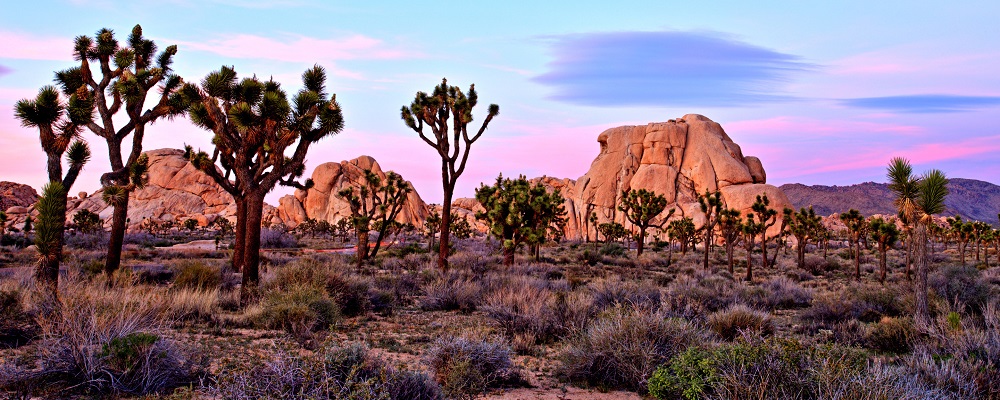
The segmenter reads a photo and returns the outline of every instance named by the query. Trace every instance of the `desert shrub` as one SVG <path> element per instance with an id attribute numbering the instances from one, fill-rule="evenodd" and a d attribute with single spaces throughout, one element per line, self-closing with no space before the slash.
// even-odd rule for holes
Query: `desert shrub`
<path id="1" fill-rule="evenodd" d="M 173 317 L 179 320 L 204 321 L 209 322 L 213 320 L 218 312 L 222 307 L 220 300 L 220 292 L 219 288 L 211 289 L 183 288 L 172 290 L 169 299 L 169 314 Z"/>
<path id="2" fill-rule="evenodd" d="M 464 313 L 470 313 L 476 309 L 480 300 L 482 289 L 480 283 L 463 274 L 455 272 L 449 272 L 424 287 L 425 295 L 419 302 L 422 309 L 430 311 L 437 310 L 449 311 L 458 310 Z"/>
<path id="3" fill-rule="evenodd" d="M 340 347 L 325 343 L 314 352 L 305 355 L 290 347 L 277 347 L 269 357 L 254 357 L 249 360 L 237 359 L 224 359 L 218 373 L 208 392 L 218 398 L 229 399 L 279 398 L 286 399 L 397 399 L 436 400 L 443 399 L 440 387 L 425 374 L 393 368 L 380 359 L 369 355 L 367 349 L 358 345 Z"/>
<path id="4" fill-rule="evenodd" d="M 31 340 L 38 332 L 39 327 L 35 321 L 33 315 L 26 310 L 24 304 L 24 294 L 22 289 L 13 286 L 8 288 L 0 288 L 0 348 L 16 347 L 24 344 Z"/>
<path id="5" fill-rule="evenodd" d="M 561 355 L 562 365 L 557 372 L 560 377 L 571 382 L 580 383 L 607 389 L 622 389 L 645 391 L 647 380 L 656 368 L 691 345 L 707 342 L 709 336 L 695 326 L 681 319 L 665 318 L 663 314 L 642 309 L 622 307 L 607 311 L 602 317 L 593 322 L 580 334 L 567 339 L 567 346 Z"/>
<path id="6" fill-rule="evenodd" d="M 700 271 L 690 275 L 686 275 L 679 277 L 669 284 L 666 291 L 665 305 L 670 313 L 690 318 L 700 318 L 709 313 L 725 308 L 734 302 L 736 297 L 736 283 L 731 279 L 719 275 L 707 274 Z"/>
<path id="7" fill-rule="evenodd" d="M 61 282 L 58 312 L 54 312 L 51 305 L 38 304 L 42 309 L 37 318 L 41 331 L 41 339 L 38 345 L 37 364 L 14 375 L 14 379 L 0 382 L 0 388 L 15 386 L 37 396 L 47 397 L 57 393 L 60 398 L 77 393 L 86 393 L 100 397 L 115 394 L 132 394 L 161 393 L 170 388 L 191 382 L 204 366 L 194 353 L 185 351 L 174 342 L 157 334 L 163 324 L 163 299 L 143 288 L 126 286 L 110 289 L 103 283 L 91 285 L 78 282 Z"/>
<path id="8" fill-rule="evenodd" d="M 299 285 L 270 293 L 264 303 L 263 318 L 262 322 L 265 326 L 276 329 L 283 329 L 304 344 L 312 344 L 314 332 L 327 329 L 339 320 L 341 312 L 337 305 L 322 288 L 306 285 Z"/>
<path id="9" fill-rule="evenodd" d="M 298 246 L 298 242 L 295 236 L 281 229 L 263 228 L 260 233 L 260 244 L 261 248 L 292 248 Z"/>
<path id="10" fill-rule="evenodd" d="M 184 261 L 175 267 L 176 271 L 174 281 L 174 286 L 180 288 L 188 288 L 208 290 L 219 288 L 222 282 L 222 273 L 220 268 L 208 265 L 202 261 Z"/>
<path id="11" fill-rule="evenodd" d="M 835 323 L 852 318 L 853 306 L 853 302 L 843 297 L 838 293 L 823 293 L 813 299 L 811 307 L 804 312 L 802 316 L 804 319 L 818 322 L 831 323 Z"/>
<path id="12" fill-rule="evenodd" d="M 865 322 L 871 322 L 878 321 L 885 316 L 893 317 L 902 315 L 904 311 L 902 308 L 901 295 L 898 291 L 888 287 L 884 287 L 877 285 L 854 284 L 848 287 L 844 294 L 851 299 L 852 305 L 852 317 Z"/>
<path id="13" fill-rule="evenodd" d="M 328 297 L 334 300 L 344 316 L 357 316 L 365 313 L 372 308 L 372 298 L 379 295 L 371 290 L 371 282 L 368 278 L 344 273 L 336 263 L 326 262 L 320 259 L 303 259 L 291 263 L 279 269 L 270 285 L 278 290 L 285 290 L 289 288 L 303 285 L 316 288 L 322 288 Z"/>
<path id="14" fill-rule="evenodd" d="M 745 334 L 751 334 L 759 336 L 771 335 L 774 331 L 774 325 L 769 313 L 751 308 L 742 304 L 734 304 L 726 309 L 710 314 L 707 319 L 706 325 L 721 338 L 727 340 L 732 340 Z"/>
<path id="15" fill-rule="evenodd" d="M 156 237 L 156 236 L 146 232 L 129 232 L 131 233 L 126 233 L 123 239 L 123 243 L 127 245 L 135 245 L 144 248 L 150 248 L 173 245 L 173 243 L 168 240 Z"/>
<path id="16" fill-rule="evenodd" d="M 938 296 L 949 302 L 953 308 L 967 307 L 978 314 L 994 294 L 994 288 L 982 278 L 980 271 L 974 267 L 968 266 L 947 266 L 939 269 L 929 276 L 928 285 Z"/>
<path id="17" fill-rule="evenodd" d="M 589 249 L 585 250 L 578 256 L 577 261 L 584 263 L 593 267 L 603 260 L 602 259 L 601 255 L 597 252 L 596 252 Z"/>
<path id="18" fill-rule="evenodd" d="M 457 337 L 439 339 L 427 350 L 426 361 L 447 396 L 451 398 L 473 398 L 491 388 L 515 386 L 522 385 L 524 381 L 518 369 L 511 360 L 511 350 L 506 344 L 494 341 L 483 341 Z"/>
<path id="19" fill-rule="evenodd" d="M 97 250 L 106 249 L 109 243 L 110 237 L 109 233 L 102 231 L 96 231 L 98 232 L 82 233 L 69 233 L 65 235 L 65 243 L 66 247 L 74 249 L 91 250 Z"/>
<path id="20" fill-rule="evenodd" d="M 647 308 L 653 310 L 659 309 L 661 302 L 661 293 L 657 286 L 644 282 L 624 281 L 620 279 L 609 279 L 599 281 L 594 284 L 590 285 L 594 300 L 594 307 L 598 311 L 618 306 L 631 306 Z"/>
<path id="21" fill-rule="evenodd" d="M 759 307 L 770 309 L 787 309 L 805 307 L 809 306 L 812 297 L 812 293 L 797 283 L 786 277 L 780 277 L 769 280 L 758 286 L 752 287 L 747 287 L 739 293 L 740 300 L 749 304 Z"/>
<path id="22" fill-rule="evenodd" d="M 627 249 L 619 243 L 615 242 L 608 242 L 603 245 L 600 249 L 600 254 L 604 256 L 613 257 L 623 257 L 627 254 Z"/>
<path id="23" fill-rule="evenodd" d="M 593 309 L 586 296 L 578 292 L 569 292 L 566 288 L 560 289 L 551 287 L 549 282 L 533 278 L 524 278 L 512 280 L 500 288 L 494 290 L 485 298 L 483 308 L 489 318 L 494 320 L 503 332 L 520 344 L 529 345 L 549 342 L 562 337 L 569 332 L 583 328 L 593 313 Z"/>
<path id="24" fill-rule="evenodd" d="M 400 273 L 392 275 L 381 275 L 376 277 L 374 281 L 374 287 L 392 295 L 393 307 L 397 307 L 410 304 L 412 303 L 414 298 L 420 293 L 420 284 L 416 273 Z M 377 310 L 378 307 L 372 306 Z"/>
<path id="25" fill-rule="evenodd" d="M 870 348 L 893 353 L 904 353 L 909 351 L 912 343 L 916 338 L 916 331 L 911 320 L 906 318 L 884 317 L 877 323 L 873 324 L 872 328 L 867 334 L 865 339 L 866 345 Z"/>

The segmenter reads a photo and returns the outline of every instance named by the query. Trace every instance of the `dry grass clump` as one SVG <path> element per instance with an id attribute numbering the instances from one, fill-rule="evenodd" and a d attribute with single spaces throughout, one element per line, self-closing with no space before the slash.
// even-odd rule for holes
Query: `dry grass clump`
<path id="1" fill-rule="evenodd" d="M 492 388 L 519 386 L 525 384 L 520 372 L 511 359 L 512 352 L 507 344 L 492 340 L 478 340 L 460 337 L 440 338 L 427 350 L 426 362 L 434 372 L 435 378 L 449 398 L 474 398 Z"/>
<path id="2" fill-rule="evenodd" d="M 656 368 L 691 345 L 706 343 L 711 340 L 706 333 L 694 325 L 682 319 L 668 318 L 661 312 L 652 312 L 643 308 L 619 307 L 607 311 L 579 334 L 568 339 L 565 349 L 561 355 L 562 365 L 557 372 L 560 377 L 571 382 L 606 389 L 624 389 L 636 391 L 645 391 L 647 380 Z"/>
<path id="3" fill-rule="evenodd" d="M 208 391 L 210 395 L 225 399 L 256 399 L 260 398 L 303 399 L 344 399 L 349 400 L 390 399 L 437 400 L 444 398 L 438 385 L 424 374 L 392 368 L 379 358 L 371 356 L 366 348 L 358 345 L 339 347 L 325 342 L 314 352 L 306 354 L 287 346 L 279 346 L 267 357 L 255 357 L 249 360 L 226 359 L 221 363 L 220 370 Z"/>
<path id="4" fill-rule="evenodd" d="M 865 322 L 875 322 L 884 317 L 896 317 L 907 313 L 907 305 L 900 300 L 906 298 L 899 289 L 871 284 L 853 284 L 841 292 L 829 292 L 818 295 L 813 299 L 812 306 L 801 315 L 805 319 L 830 325 L 840 322 L 855 319 Z"/>
<path id="5" fill-rule="evenodd" d="M 593 296 L 593 303 L 595 310 L 601 310 L 621 306 L 629 306 L 647 308 L 655 311 L 661 307 L 661 293 L 659 288 L 647 282 L 624 281 L 620 279 L 605 279 L 589 285 Z"/>
<path id="6" fill-rule="evenodd" d="M 948 302 L 951 308 L 958 309 L 968 307 L 970 311 L 977 313 L 981 312 L 991 299 L 1000 294 L 997 287 L 984 279 L 982 272 L 973 266 L 946 266 L 935 271 L 928 279 L 928 285 L 939 297 Z"/>
<path id="7" fill-rule="evenodd" d="M 285 288 L 285 290 L 270 292 L 263 303 L 262 324 L 266 327 L 285 330 L 301 343 L 308 346 L 315 345 L 314 337 L 316 332 L 328 329 L 341 318 L 341 311 L 339 307 L 322 288 L 303 284 Z"/>
<path id="8" fill-rule="evenodd" d="M 738 337 L 749 335 L 760 336 L 766 336 L 774 333 L 774 325 L 770 314 L 766 312 L 754 309 L 748 306 L 741 304 L 735 304 L 725 309 L 709 315 L 706 322 L 707 327 L 724 340 L 730 341 Z"/>
<path id="9" fill-rule="evenodd" d="M 530 277 L 522 277 L 511 279 L 487 295 L 484 301 L 483 309 L 508 337 L 518 339 L 518 344 L 531 345 L 551 342 L 584 327 L 594 312 L 590 299 L 580 291 L 572 292 L 567 287 L 554 288 L 552 282 Z"/>
<path id="10" fill-rule="evenodd" d="M 689 318 L 701 318 L 709 313 L 723 309 L 733 303 L 737 297 L 737 283 L 730 277 L 706 273 L 701 270 L 688 275 L 682 275 L 668 285 L 666 292 L 665 305 L 671 313 Z"/>
<path id="11" fill-rule="evenodd" d="M 800 308 L 809 306 L 813 296 L 812 292 L 799 284 L 786 277 L 776 277 L 756 286 L 743 286 L 738 295 L 740 300 L 752 305 L 772 310 L 779 309 L 789 309 Z"/>
<path id="12" fill-rule="evenodd" d="M 103 283 L 97 284 L 67 280 L 62 282 L 58 304 L 45 301 L 35 304 L 41 339 L 37 346 L 38 367 L 6 375 L 0 384 L 2 388 L 15 388 L 24 393 L 47 396 L 56 392 L 62 396 L 69 393 L 120 394 L 137 394 L 156 393 L 189 382 L 202 367 L 200 360 L 194 359 L 171 340 L 162 336 L 169 302 L 161 292 L 150 292 L 145 287 L 125 286 L 109 289 Z"/>
<path id="13" fill-rule="evenodd" d="M 17 285 L 11 284 L 0 285 L 0 348 L 18 347 L 25 344 L 31 340 L 38 334 L 39 328 L 32 313 L 27 310 L 25 304 L 26 291 Z"/>
<path id="14" fill-rule="evenodd" d="M 424 287 L 425 296 L 419 300 L 420 307 L 424 310 L 431 311 L 439 310 L 444 311 L 458 310 L 464 313 L 470 313 L 476 310 L 479 304 L 483 290 L 481 284 L 468 275 L 457 272 L 449 272 Z"/>
<path id="15" fill-rule="evenodd" d="M 883 317 L 879 322 L 872 324 L 871 329 L 867 333 L 865 339 L 866 346 L 870 348 L 882 351 L 894 353 L 905 353 L 909 351 L 913 342 L 917 339 L 917 332 L 909 318 L 889 317 Z"/>
<path id="16" fill-rule="evenodd" d="M 189 288 L 207 290 L 215 289 L 219 288 L 222 282 L 222 273 L 221 268 L 211 266 L 201 260 L 186 260 L 178 264 L 175 268 L 174 286 L 181 288 Z"/>

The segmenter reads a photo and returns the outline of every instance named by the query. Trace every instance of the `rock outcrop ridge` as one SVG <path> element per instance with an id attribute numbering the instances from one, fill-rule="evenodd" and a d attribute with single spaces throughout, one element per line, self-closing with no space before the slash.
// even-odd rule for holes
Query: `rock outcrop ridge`
<path id="1" fill-rule="evenodd" d="M 362 156 L 351 160 L 325 163 L 316 167 L 312 174 L 313 187 L 307 190 L 298 190 L 292 195 L 283 196 L 280 200 L 277 209 L 277 217 L 283 221 L 286 226 L 293 228 L 308 218 L 327 221 L 333 223 L 351 215 L 350 207 L 347 201 L 337 194 L 346 187 L 360 187 L 364 180 L 364 170 L 370 170 L 384 180 L 386 176 L 377 161 L 369 156 Z M 397 218 L 400 223 L 410 223 L 417 227 L 422 227 L 430 209 L 415 190 L 408 195 L 403 208 Z"/>

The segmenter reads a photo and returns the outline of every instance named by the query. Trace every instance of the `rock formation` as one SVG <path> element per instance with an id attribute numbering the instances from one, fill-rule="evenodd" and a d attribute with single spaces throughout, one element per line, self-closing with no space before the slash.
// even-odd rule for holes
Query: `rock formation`
<path id="1" fill-rule="evenodd" d="M 312 175 L 314 186 L 307 190 L 297 190 L 294 195 L 286 195 L 279 200 L 277 215 L 288 227 L 294 227 L 308 218 L 327 221 L 332 223 L 351 215 L 350 207 L 346 200 L 339 196 L 338 192 L 347 187 L 359 187 L 364 181 L 364 170 L 371 170 L 384 180 L 386 176 L 375 159 L 369 156 L 362 156 L 355 159 L 338 163 L 330 162 L 317 166 Z M 403 223 L 410 223 L 420 228 L 428 215 L 429 208 L 414 190 L 409 195 L 396 221 Z"/>
<path id="2" fill-rule="evenodd" d="M 596 212 L 599 223 L 615 221 L 629 226 L 624 217 L 616 208 L 623 190 L 643 188 L 664 195 L 677 210 L 674 215 L 692 217 L 699 226 L 705 221 L 697 202 L 698 194 L 719 190 L 727 206 L 748 213 L 758 194 L 766 194 L 771 202 L 771 207 L 779 210 L 792 205 L 780 189 L 766 183 L 766 175 L 759 159 L 755 157 L 745 157 L 737 144 L 733 142 L 720 125 L 701 115 L 689 114 L 680 119 L 640 126 L 625 126 L 605 130 L 598 138 L 601 151 L 586 174 L 577 180 L 572 190 L 564 190 L 564 195 L 571 196 L 572 204 L 566 208 L 571 214 L 566 234 L 570 238 L 586 237 L 585 229 L 593 230 L 586 218 L 590 211 Z"/>

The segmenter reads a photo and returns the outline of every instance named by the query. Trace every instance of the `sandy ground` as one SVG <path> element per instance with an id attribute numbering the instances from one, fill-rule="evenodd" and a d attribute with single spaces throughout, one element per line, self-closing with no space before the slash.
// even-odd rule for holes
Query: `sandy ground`
<path id="1" fill-rule="evenodd" d="M 166 247 L 158 247 L 158 249 L 179 250 L 216 250 L 216 244 L 215 240 L 209 240 L 198 240 L 186 243 L 177 244 L 172 246 Z"/>
<path id="2" fill-rule="evenodd" d="M 514 389 L 500 393 L 496 393 L 486 396 L 485 399 L 506 400 L 536 399 L 567 400 L 575 399 L 584 400 L 633 400 L 639 400 L 642 398 L 635 393 L 618 391 L 610 392 L 602 392 L 576 388 L 568 386 L 561 389 L 548 389 L 530 388 Z"/>

